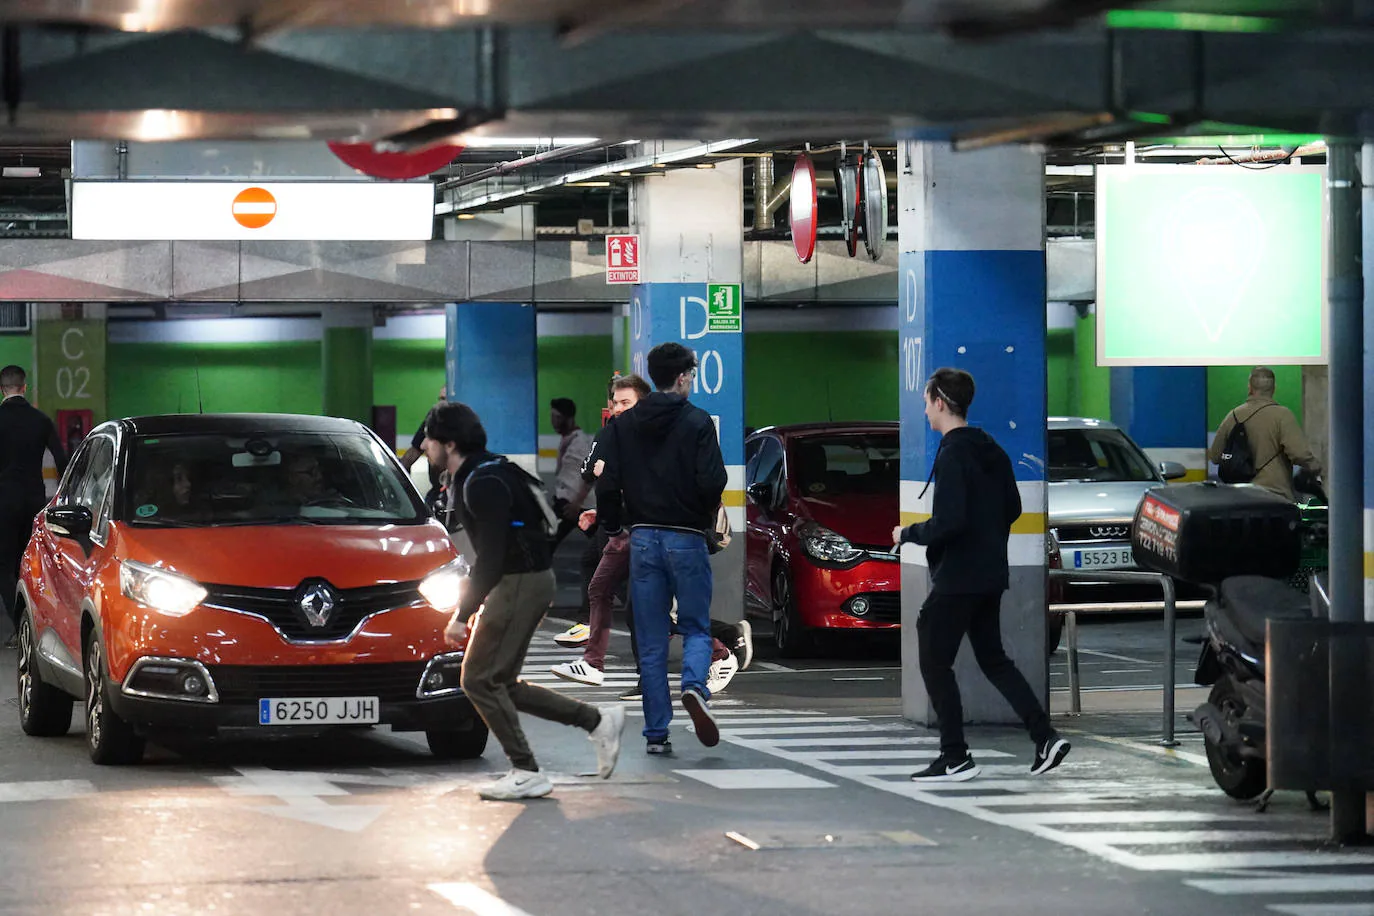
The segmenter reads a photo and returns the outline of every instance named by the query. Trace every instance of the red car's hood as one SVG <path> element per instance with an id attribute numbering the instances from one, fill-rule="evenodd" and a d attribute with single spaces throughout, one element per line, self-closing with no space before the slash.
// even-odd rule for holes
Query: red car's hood
<path id="1" fill-rule="evenodd" d="M 353 588 L 383 583 L 419 580 L 458 555 L 449 537 L 437 520 L 418 525 L 390 526 L 320 526 L 290 525 L 180 529 L 151 529 L 120 525 L 120 555 L 147 564 L 159 563 L 201 582 L 264 588 L 291 588 L 308 578 L 323 578 L 339 588 Z"/>
<path id="2" fill-rule="evenodd" d="M 892 539 L 892 530 L 899 522 L 899 495 L 894 492 L 889 494 L 849 494 L 828 498 L 806 497 L 800 501 L 805 515 L 856 544 L 872 546 L 889 546 Z"/>

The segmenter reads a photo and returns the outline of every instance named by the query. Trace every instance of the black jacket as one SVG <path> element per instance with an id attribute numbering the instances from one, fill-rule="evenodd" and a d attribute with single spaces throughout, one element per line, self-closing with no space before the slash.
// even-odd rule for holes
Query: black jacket
<path id="1" fill-rule="evenodd" d="M 902 541 L 926 546 L 933 592 L 945 594 L 999 594 L 1008 588 L 1009 578 L 1007 546 L 1011 525 L 1023 510 L 1010 459 L 994 439 L 981 429 L 960 427 L 944 435 L 931 470 L 935 488 L 931 519 L 905 528 Z"/>
<path id="2" fill-rule="evenodd" d="M 598 520 L 612 536 L 627 526 L 659 527 L 704 532 L 712 529 L 727 479 L 715 425 L 709 414 L 678 395 L 657 391 L 605 426 L 597 451 L 606 461 L 605 470 L 597 482 Z"/>
<path id="3" fill-rule="evenodd" d="M 0 507 L 36 513 L 46 501 L 42 467 L 44 451 L 51 451 L 60 475 L 68 462 L 60 443 L 55 425 L 49 417 L 22 397 L 16 396 L 0 402 Z"/>
<path id="4" fill-rule="evenodd" d="M 453 505 L 447 524 L 451 531 L 460 523 L 472 542 L 475 556 L 460 607 L 460 619 L 467 621 L 480 607 L 489 593 L 505 575 L 545 571 L 551 568 L 551 555 L 541 511 L 525 488 L 520 470 L 503 458 L 488 451 L 467 457 L 452 481 Z"/>

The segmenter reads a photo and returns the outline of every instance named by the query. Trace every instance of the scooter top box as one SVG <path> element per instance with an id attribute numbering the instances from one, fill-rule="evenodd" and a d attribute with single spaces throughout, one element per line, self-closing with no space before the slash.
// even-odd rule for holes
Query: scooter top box
<path id="1" fill-rule="evenodd" d="M 1293 502 L 1254 485 L 1226 485 L 1209 482 L 1154 487 L 1146 493 L 1137 509 L 1132 531 L 1133 555 L 1138 566 L 1198 584 L 1216 584 L 1233 575 L 1256 575 L 1285 579 L 1297 569 L 1301 553 L 1298 507 Z"/>

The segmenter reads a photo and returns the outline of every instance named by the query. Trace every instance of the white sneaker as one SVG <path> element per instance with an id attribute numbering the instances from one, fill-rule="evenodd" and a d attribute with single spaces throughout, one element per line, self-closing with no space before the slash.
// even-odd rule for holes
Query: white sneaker
<path id="1" fill-rule="evenodd" d="M 513 769 L 502 778 L 480 789 L 478 794 L 481 798 L 489 800 L 515 800 L 544 797 L 552 792 L 553 786 L 547 777 L 540 771 L 530 771 Z"/>
<path id="2" fill-rule="evenodd" d="M 622 733 L 626 723 L 626 712 L 623 705 L 600 706 L 601 719 L 597 727 L 589 735 L 589 739 L 594 743 L 598 764 L 598 775 L 604 779 L 609 778 L 614 770 L 620 753 Z"/>
<path id="3" fill-rule="evenodd" d="M 596 669 L 582 660 L 555 665 L 550 668 L 551 673 L 563 679 L 593 686 L 601 686 L 604 682 L 604 672 Z"/>
<path id="4" fill-rule="evenodd" d="M 565 631 L 555 636 L 554 640 L 558 645 L 568 648 L 584 648 L 590 637 L 590 630 L 588 624 L 575 624 Z"/>
<path id="5" fill-rule="evenodd" d="M 712 696 L 724 690 L 741 667 L 739 661 L 732 652 L 724 658 L 711 664 L 708 672 L 707 689 Z"/>
<path id="6" fill-rule="evenodd" d="M 752 642 L 752 626 L 748 620 L 741 620 L 737 625 L 741 634 L 737 643 L 736 648 L 742 657 L 739 668 L 744 671 L 750 666 L 754 654 Z"/>

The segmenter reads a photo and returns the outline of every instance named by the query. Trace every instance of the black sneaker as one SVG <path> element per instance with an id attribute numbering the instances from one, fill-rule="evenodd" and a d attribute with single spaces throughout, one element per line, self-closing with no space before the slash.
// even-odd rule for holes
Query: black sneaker
<path id="1" fill-rule="evenodd" d="M 966 754 L 962 759 L 952 759 L 942 755 L 925 768 L 912 774 L 910 780 L 917 782 L 961 782 L 971 780 L 980 774 L 980 769 L 971 756 Z"/>
<path id="2" fill-rule="evenodd" d="M 688 713 L 695 727 L 696 735 L 703 745 L 707 747 L 715 747 L 719 742 L 720 738 L 718 725 L 703 696 L 694 689 L 687 689 L 682 692 L 681 701 L 684 708 Z"/>
<path id="3" fill-rule="evenodd" d="M 646 744 L 646 754 L 653 755 L 659 756 L 672 754 L 672 746 L 670 741 L 666 740 L 658 742 L 651 741 Z"/>
<path id="4" fill-rule="evenodd" d="M 1072 745 L 1056 733 L 1037 747 L 1034 761 L 1030 771 L 1034 775 L 1041 775 L 1057 767 L 1069 753 Z"/>
<path id="5" fill-rule="evenodd" d="M 638 684 L 634 687 L 629 689 L 620 695 L 619 699 L 623 701 L 642 701 L 642 689 Z"/>

